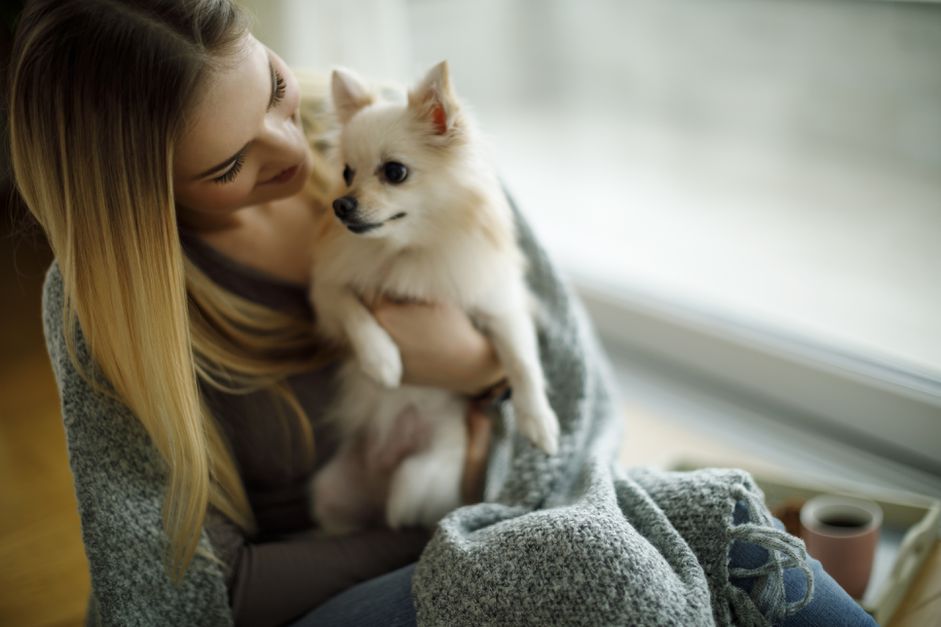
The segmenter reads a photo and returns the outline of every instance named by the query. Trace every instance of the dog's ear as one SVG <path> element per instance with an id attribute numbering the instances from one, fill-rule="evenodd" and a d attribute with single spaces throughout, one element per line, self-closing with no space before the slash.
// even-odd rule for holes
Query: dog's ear
<path id="1" fill-rule="evenodd" d="M 439 135 L 444 135 L 454 127 L 459 109 L 458 103 L 450 79 L 447 61 L 442 61 L 431 69 L 423 79 L 408 93 L 408 107 L 421 119 L 431 122 L 434 132 Z"/>
<path id="2" fill-rule="evenodd" d="M 349 70 L 338 68 L 332 72 L 332 94 L 334 106 L 340 123 L 345 124 L 361 109 L 373 103 L 374 99 L 372 94 L 359 77 Z"/>

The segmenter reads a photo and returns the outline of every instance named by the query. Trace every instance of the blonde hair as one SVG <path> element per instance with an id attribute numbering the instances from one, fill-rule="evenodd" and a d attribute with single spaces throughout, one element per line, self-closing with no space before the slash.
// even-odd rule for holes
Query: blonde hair
<path id="1" fill-rule="evenodd" d="M 179 583 L 198 551 L 201 530 L 210 504 L 250 535 L 256 532 L 256 523 L 232 455 L 221 430 L 201 396 L 199 382 L 237 394 L 266 389 L 284 402 L 304 436 L 307 456 L 313 456 L 313 436 L 304 412 L 285 380 L 288 375 L 313 370 L 336 357 L 335 349 L 318 345 L 311 330 L 313 321 L 270 310 L 221 289 L 184 256 L 178 233 L 171 175 L 174 147 L 183 126 L 183 116 L 206 76 L 234 50 L 248 29 L 244 14 L 229 0 L 157 0 L 126 2 L 111 0 L 50 0 L 28 3 L 18 22 L 10 68 L 10 135 L 14 178 L 24 201 L 45 232 L 63 278 L 65 303 L 63 326 L 70 356 L 78 371 L 102 393 L 116 395 L 139 419 L 167 467 L 167 488 L 162 509 L 163 525 L 170 542 L 164 565 L 172 581 Z M 76 324 L 81 329 L 94 361 L 115 392 L 98 385 L 76 358 Z"/>

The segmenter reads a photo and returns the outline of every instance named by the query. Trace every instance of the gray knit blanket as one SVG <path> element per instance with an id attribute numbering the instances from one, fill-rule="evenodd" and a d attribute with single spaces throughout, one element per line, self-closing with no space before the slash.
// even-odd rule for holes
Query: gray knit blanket
<path id="1" fill-rule="evenodd" d="M 623 422 L 615 400 L 611 372 L 583 308 L 542 249 L 522 215 L 514 207 L 519 241 L 529 261 L 528 283 L 547 313 L 538 324 L 540 354 L 552 405 L 561 423 L 560 451 L 550 458 L 522 437 L 501 437 L 491 459 L 484 503 L 459 509 L 444 518 L 418 563 L 413 582 L 419 625 L 765 625 L 777 623 L 806 605 L 811 600 L 813 580 L 802 541 L 774 528 L 759 489 L 745 471 L 712 469 L 686 473 L 620 468 L 616 460 Z M 729 547 L 737 540 L 758 544 L 769 551 L 769 562 L 762 568 L 729 570 Z M 809 582 L 807 596 L 789 605 L 784 598 L 783 568 L 801 568 Z M 756 579 L 750 596 L 728 582 L 731 576 Z M 738 500 L 746 504 L 750 520 L 733 526 L 733 511 Z M 512 432 L 512 402 L 500 406 L 504 434 Z"/>
<path id="2" fill-rule="evenodd" d="M 610 372 L 585 314 L 517 211 L 518 238 L 530 264 L 529 283 L 546 310 L 538 325 L 541 360 L 562 431 L 559 454 L 549 457 L 513 433 L 511 403 L 500 408 L 496 440 L 489 464 L 485 502 L 453 511 L 440 524 L 416 567 L 413 589 L 420 625 L 769 625 L 809 603 L 812 586 L 804 600 L 785 602 L 782 569 L 801 566 L 812 584 L 802 541 L 774 529 L 758 488 L 744 471 L 711 469 L 686 474 L 617 467 L 616 459 L 622 421 L 613 398 Z M 43 309 L 47 346 L 60 392 L 69 455 L 92 582 L 88 623 L 110 625 L 232 625 L 223 574 L 218 565 L 198 555 L 179 588 L 171 585 L 160 560 L 167 543 L 160 514 L 166 476 L 161 461 L 143 429 L 124 405 L 93 392 L 70 364 L 63 339 L 61 277 L 54 263 L 45 278 Z M 729 571 L 729 549 L 735 540 L 754 543 L 769 550 L 769 563 L 757 569 Z M 729 583 L 730 576 L 755 578 L 751 597 Z M 734 526 L 733 509 L 738 500 L 746 503 L 750 520 Z M 79 359 L 90 364 L 87 347 L 79 335 Z M 199 545 L 211 552 L 212 546 L 204 530 Z"/>

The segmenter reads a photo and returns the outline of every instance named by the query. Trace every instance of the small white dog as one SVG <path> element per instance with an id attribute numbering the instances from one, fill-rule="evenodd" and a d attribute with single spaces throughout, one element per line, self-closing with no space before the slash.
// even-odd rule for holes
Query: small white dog
<path id="1" fill-rule="evenodd" d="M 313 478 L 313 515 L 326 531 L 345 531 L 364 526 L 375 497 L 375 486 L 357 485 L 363 452 L 369 464 L 401 446 L 401 439 L 424 433 L 424 445 L 391 470 L 384 505 L 385 523 L 394 528 L 415 525 L 433 526 L 444 514 L 460 505 L 460 484 L 466 445 L 466 398 L 442 389 L 401 385 L 402 364 L 398 347 L 364 305 L 380 295 L 427 302 L 450 302 L 460 307 L 491 340 L 509 380 L 518 431 L 549 454 L 557 451 L 558 421 L 547 399 L 534 325 L 535 305 L 525 283 L 526 261 L 517 246 L 512 210 L 470 121 L 453 93 L 446 62 L 441 62 L 408 93 L 407 103 L 380 102 L 356 75 L 340 69 L 332 74 L 332 95 L 341 127 L 339 147 L 344 166 L 342 195 L 333 202 L 334 216 L 327 212 L 315 238 L 310 299 L 316 313 L 318 332 L 333 340 L 348 343 L 356 359 L 341 367 L 338 396 L 329 413 L 341 432 L 338 454 Z"/>

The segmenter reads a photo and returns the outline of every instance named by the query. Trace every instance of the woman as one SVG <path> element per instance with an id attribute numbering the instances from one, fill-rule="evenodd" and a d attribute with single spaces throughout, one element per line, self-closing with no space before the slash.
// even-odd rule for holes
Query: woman
<path id="1" fill-rule="evenodd" d="M 426 531 L 377 529 L 333 540 L 316 536 L 307 513 L 306 479 L 332 453 L 331 433 L 318 421 L 339 349 L 314 342 L 305 294 L 312 216 L 326 205 L 331 170 L 318 151 L 326 119 L 315 102 L 302 106 L 297 79 L 283 61 L 251 36 L 237 7 L 226 0 L 42 0 L 30 3 L 19 20 L 11 67 L 10 114 L 14 173 L 24 200 L 47 234 L 56 258 L 47 278 L 43 301 L 47 342 L 59 386 L 93 589 L 89 617 L 105 624 L 280 624 L 299 619 L 305 624 L 408 624 L 416 620 L 410 587 L 414 571 L 420 617 L 429 622 L 502 622 L 522 607 L 517 595 L 502 609 L 491 603 L 486 616 L 440 614 L 475 600 L 474 584 L 489 590 L 512 579 L 480 550 L 465 551 L 477 573 L 437 567 L 460 563 L 454 523 L 437 533 L 417 572 L 413 564 L 429 541 Z M 816 595 L 804 580 L 789 585 L 801 599 L 768 596 L 760 539 L 778 532 L 749 530 L 733 548 L 731 531 L 720 550 L 749 565 L 714 576 L 695 572 L 697 555 L 671 530 L 671 549 L 632 528 L 611 532 L 612 542 L 629 532 L 641 548 L 622 552 L 632 572 L 640 553 L 664 576 L 646 585 L 655 601 L 677 590 L 676 612 L 694 622 L 780 615 L 812 622 L 824 603 L 855 622 L 865 616 L 816 566 Z M 442 386 L 484 399 L 499 396 L 502 371 L 489 344 L 459 311 L 444 306 L 379 304 L 373 311 L 401 348 L 408 383 Z M 525 486 L 518 505 L 469 510 L 496 523 L 476 538 L 483 550 L 502 531 L 557 518 L 522 514 L 554 503 L 558 513 L 576 484 L 574 467 L 539 458 L 542 477 Z M 465 500 L 480 500 L 490 421 L 476 408 L 467 421 L 472 434 L 465 479 Z M 736 505 L 736 523 L 765 519 L 763 507 L 740 474 L 713 480 Z M 683 486 L 676 481 L 658 492 L 654 477 L 629 479 L 662 506 Z M 795 559 L 769 573 L 809 573 L 805 555 L 794 551 Z M 512 453 L 516 470 L 507 485 L 523 486 L 525 454 Z M 622 477 L 614 483 L 623 509 L 635 494 Z M 651 612 L 674 612 L 655 603 L 638 609 L 637 622 L 647 622 Z M 573 580 L 559 590 L 576 598 L 591 586 Z M 599 557 L 598 546 L 576 542 L 576 548 L 595 546 L 580 557 L 582 566 Z M 557 551 L 557 536 L 533 549 Z M 679 566 L 690 576 L 666 581 Z M 503 549 L 516 560 L 519 541 Z M 569 427 L 581 428 L 573 405 Z M 536 560 L 525 568 L 541 577 Z"/>

